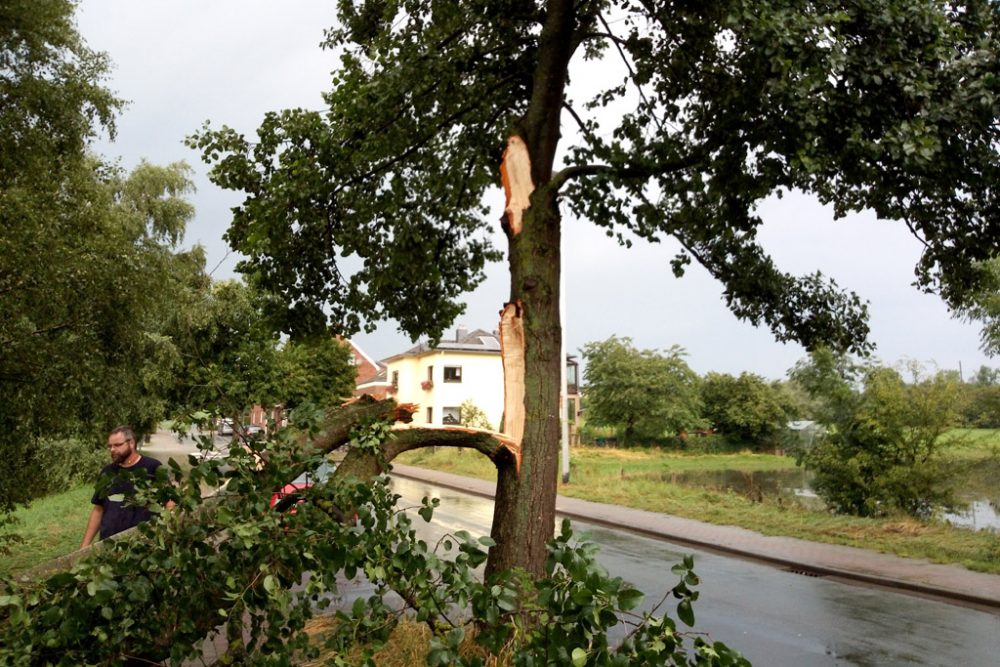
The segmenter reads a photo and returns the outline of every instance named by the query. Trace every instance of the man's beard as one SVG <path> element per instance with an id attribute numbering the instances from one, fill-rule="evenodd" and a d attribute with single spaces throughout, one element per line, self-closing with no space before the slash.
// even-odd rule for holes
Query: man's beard
<path id="1" fill-rule="evenodd" d="M 130 458 L 135 450 L 131 447 L 129 447 L 123 453 L 119 454 L 112 454 L 112 460 L 114 464 L 122 465 L 126 461 Z"/>

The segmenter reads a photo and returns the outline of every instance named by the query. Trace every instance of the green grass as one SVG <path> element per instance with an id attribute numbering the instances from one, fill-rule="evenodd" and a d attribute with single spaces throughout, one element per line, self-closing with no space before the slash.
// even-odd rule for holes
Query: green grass
<path id="1" fill-rule="evenodd" d="M 981 459 L 995 457 L 1000 457 L 1000 429 L 952 429 L 941 436 L 939 442 L 945 445 L 945 452 L 962 459 Z"/>
<path id="2" fill-rule="evenodd" d="M 662 473 L 732 469 L 750 471 L 795 468 L 794 461 L 788 457 L 745 453 L 733 455 L 685 455 L 653 450 L 612 449 L 581 447 L 573 450 L 571 457 L 571 484 L 559 486 L 559 493 L 566 496 L 686 517 L 717 524 L 738 526 L 770 535 L 781 535 L 821 542 L 861 547 L 908 557 L 925 558 L 936 562 L 961 564 L 973 570 L 1000 573 L 1000 534 L 959 529 L 942 522 L 925 523 L 903 517 L 872 519 L 836 515 L 807 509 L 791 502 L 775 498 L 750 499 L 738 494 L 672 484 Z M 478 478 L 496 480 L 495 468 L 486 458 L 471 450 L 461 452 L 425 449 L 404 454 L 396 461 Z"/>
<path id="3" fill-rule="evenodd" d="M 9 576 L 57 557 L 77 550 L 84 533 L 91 506 L 92 485 L 81 485 L 66 492 L 36 500 L 27 507 L 18 509 L 14 514 L 19 523 L 0 528 L 0 534 L 16 533 L 24 541 L 11 545 L 11 553 L 0 556 L 0 576 Z"/>
<path id="4" fill-rule="evenodd" d="M 653 477 L 659 479 L 664 473 L 728 470 L 755 471 L 795 469 L 795 462 L 791 457 L 747 452 L 736 454 L 714 454 L 692 455 L 653 449 L 605 448 L 582 446 L 573 448 L 571 456 L 571 478 L 628 477 L 632 478 Z M 429 467 L 442 471 L 484 479 L 496 480 L 495 468 L 490 461 L 473 450 L 433 449 L 426 448 L 401 454 L 396 460 L 404 464 Z"/>

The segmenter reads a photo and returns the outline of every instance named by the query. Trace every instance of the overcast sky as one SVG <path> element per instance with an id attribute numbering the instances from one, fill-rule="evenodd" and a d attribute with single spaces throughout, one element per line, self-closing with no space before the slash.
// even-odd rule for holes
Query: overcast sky
<path id="1" fill-rule="evenodd" d="M 318 109 L 337 59 L 317 46 L 334 18 L 331 0 L 82 0 L 78 13 L 79 30 L 91 47 L 108 53 L 115 64 L 109 86 L 130 103 L 119 120 L 117 141 L 97 145 L 97 151 L 131 169 L 142 159 L 161 164 L 185 159 L 194 169 L 198 191 L 191 199 L 198 210 L 185 241 L 205 245 L 215 278 L 232 277 L 237 258 L 221 239 L 239 196 L 210 185 L 197 153 L 183 146 L 183 139 L 207 120 L 252 134 L 266 111 L 294 107 Z M 769 331 L 738 321 L 723 305 L 721 287 L 696 265 L 681 279 L 674 279 L 668 266 L 677 246 L 638 243 L 626 251 L 588 222 L 564 220 L 564 258 L 567 350 L 572 354 L 585 342 L 629 336 L 638 347 L 664 349 L 676 344 L 688 350 L 688 362 L 698 373 L 748 371 L 778 379 L 805 354 L 799 345 L 775 343 Z M 821 270 L 870 302 L 872 338 L 878 358 L 890 365 L 909 358 L 942 368 L 963 368 L 966 378 L 982 364 L 996 365 L 979 351 L 978 327 L 953 320 L 937 296 L 921 294 L 912 285 L 919 246 L 902 225 L 860 215 L 834 222 L 830 211 L 809 197 L 793 195 L 763 204 L 761 241 L 782 269 L 798 274 Z M 468 297 L 468 310 L 456 323 L 471 328 L 494 329 L 508 289 L 504 264 L 491 267 L 487 282 Z M 388 323 L 377 333 L 356 338 L 372 357 L 383 358 L 410 347 L 408 338 Z M 498 220 L 504 203 L 499 189 L 492 221 Z"/>

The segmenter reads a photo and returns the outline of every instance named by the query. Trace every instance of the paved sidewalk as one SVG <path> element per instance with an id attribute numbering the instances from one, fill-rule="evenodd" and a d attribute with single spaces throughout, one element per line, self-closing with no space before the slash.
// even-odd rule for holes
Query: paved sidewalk
<path id="1" fill-rule="evenodd" d="M 559 515 L 613 528 L 623 529 L 712 552 L 754 560 L 797 571 L 840 578 L 844 580 L 882 586 L 980 608 L 1000 614 L 1000 576 L 974 572 L 957 565 L 936 564 L 925 560 L 905 558 L 854 547 L 819 543 L 793 538 L 768 536 L 738 527 L 716 525 L 669 515 L 557 496 L 556 510 Z M 406 465 L 394 464 L 392 473 L 492 499 L 495 483 Z"/>

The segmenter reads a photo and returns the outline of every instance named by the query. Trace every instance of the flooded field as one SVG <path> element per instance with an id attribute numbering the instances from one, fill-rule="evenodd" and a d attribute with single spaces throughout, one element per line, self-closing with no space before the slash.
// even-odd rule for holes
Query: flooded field
<path id="1" fill-rule="evenodd" d="M 661 477 L 666 481 L 682 485 L 736 493 L 757 500 L 781 498 L 814 509 L 823 509 L 824 503 L 810 488 L 811 474 L 801 468 L 786 470 L 756 471 L 727 470 L 666 473 Z M 965 507 L 941 512 L 941 517 L 954 525 L 979 530 L 1000 530 L 1000 462 L 989 461 L 978 465 L 963 474 L 963 482 L 957 495 Z"/>

